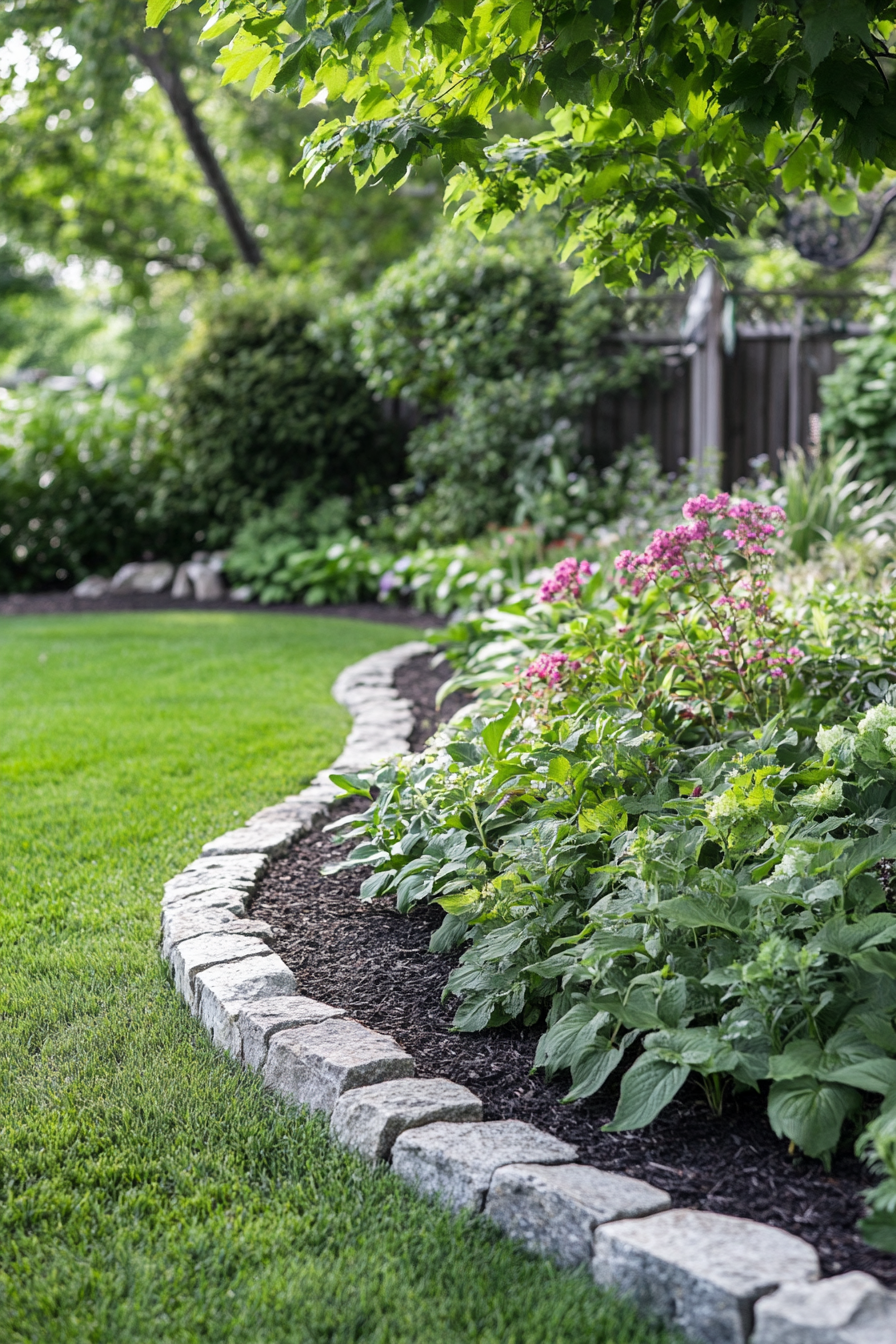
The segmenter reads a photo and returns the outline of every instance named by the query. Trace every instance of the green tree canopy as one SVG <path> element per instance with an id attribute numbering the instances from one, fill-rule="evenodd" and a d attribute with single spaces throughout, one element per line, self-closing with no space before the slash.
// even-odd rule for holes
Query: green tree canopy
<path id="1" fill-rule="evenodd" d="M 434 154 L 448 179 L 447 200 L 477 233 L 495 231 L 528 205 L 559 207 L 571 252 L 579 253 L 578 285 L 599 275 L 620 286 L 660 266 L 674 277 L 699 267 L 709 238 L 737 232 L 782 191 L 817 190 L 841 214 L 855 210 L 855 189 L 868 190 L 896 165 L 896 62 L 890 44 L 896 22 L 896 3 L 842 0 L 535 0 L 207 0 L 205 41 L 227 40 L 219 55 L 226 84 L 254 76 L 253 92 L 298 90 L 303 105 L 322 95 L 343 102 L 344 115 L 322 121 L 306 142 L 303 157 L 306 182 L 322 179 L 338 164 L 348 164 L 359 182 L 401 183 L 411 166 Z M 489 136 L 495 114 L 519 108 L 546 113 L 551 127 L 528 138 Z M 149 0 L 147 22 L 158 24 L 178 0 Z"/>

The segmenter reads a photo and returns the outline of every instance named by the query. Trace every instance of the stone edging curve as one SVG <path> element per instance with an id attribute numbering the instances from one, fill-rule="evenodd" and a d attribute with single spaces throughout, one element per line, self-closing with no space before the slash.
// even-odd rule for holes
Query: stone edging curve
<path id="1" fill-rule="evenodd" d="M 293 1103 L 329 1113 L 332 1138 L 373 1162 L 390 1161 L 395 1172 L 422 1193 L 435 1196 L 453 1209 L 483 1214 L 529 1248 L 565 1267 L 590 1263 L 596 1282 L 631 1295 L 639 1305 L 702 1344 L 896 1344 L 896 1295 L 867 1273 L 853 1272 L 822 1280 L 815 1248 L 788 1232 L 749 1220 L 692 1209 L 672 1209 L 667 1192 L 639 1180 L 578 1163 L 576 1147 L 519 1120 L 483 1122 L 481 1101 L 468 1089 L 445 1079 L 417 1079 L 413 1059 L 389 1036 L 367 1029 L 338 1009 L 301 996 L 292 972 L 268 945 L 273 930 L 265 922 L 248 918 L 246 904 L 268 864 L 321 819 L 337 793 L 329 774 L 363 769 L 382 757 L 407 753 L 414 720 L 411 706 L 394 689 L 394 672 L 401 664 L 432 649 L 427 643 L 413 640 L 355 663 L 337 677 L 332 695 L 353 714 L 353 727 L 338 758 L 307 787 L 203 846 L 201 856 L 164 886 L 161 947 L 182 998 L 220 1047 L 263 1076 L 266 1084 Z"/>

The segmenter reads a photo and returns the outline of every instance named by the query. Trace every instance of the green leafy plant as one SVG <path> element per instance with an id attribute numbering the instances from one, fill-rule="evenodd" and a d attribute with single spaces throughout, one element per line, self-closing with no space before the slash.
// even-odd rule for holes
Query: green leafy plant
<path id="1" fill-rule="evenodd" d="M 870 334 L 839 343 L 838 350 L 844 357 L 838 368 L 820 381 L 823 406 L 822 431 L 837 442 L 852 441 L 860 458 L 860 474 L 864 479 L 882 478 L 886 481 L 896 480 L 896 426 L 893 415 L 893 406 L 896 399 L 896 305 L 891 296 L 880 296 L 875 303 L 875 320 Z"/>
<path id="2" fill-rule="evenodd" d="M 340 341 L 378 398 L 410 402 L 419 421 L 407 441 L 409 477 L 402 490 L 394 489 L 393 534 L 400 544 L 444 544 L 474 539 L 489 525 L 531 524 L 547 541 L 562 536 L 574 527 L 581 531 L 608 519 L 598 446 L 589 446 L 585 430 L 586 412 L 600 395 L 627 388 L 660 371 L 656 354 L 634 343 L 608 350 L 600 344 L 621 318 L 620 303 L 598 289 L 572 299 L 568 294 L 570 274 L 553 259 L 551 238 L 545 229 L 531 225 L 509 231 L 505 246 L 473 245 L 447 230 L 408 261 L 385 272 L 370 293 L 337 306 L 321 327 L 330 342 Z"/>
<path id="3" fill-rule="evenodd" d="M 261 509 L 278 505 L 289 488 L 300 481 L 309 509 L 331 496 L 351 496 L 359 511 L 403 474 L 402 444 L 384 420 L 360 376 L 350 366 L 336 362 L 308 330 L 312 318 L 306 306 L 285 300 L 262 303 L 255 293 L 227 301 L 211 316 L 190 358 L 186 359 L 170 384 L 169 412 L 173 462 L 169 488 L 158 495 L 157 512 L 182 516 L 205 534 L 201 539 L 213 546 L 229 544 L 240 525 Z"/>
<path id="4" fill-rule="evenodd" d="M 109 573 L 146 552 L 178 558 L 191 550 L 191 535 L 178 525 L 178 519 L 155 518 L 152 510 L 160 480 L 172 464 L 158 438 L 160 411 L 157 397 L 140 386 L 77 394 L 35 390 L 0 401 L 0 590 L 31 591 L 69 585 L 91 572 Z"/>
<path id="5" fill-rule="evenodd" d="M 306 182 L 323 179 L 338 164 L 347 164 L 360 182 L 375 180 L 396 188 L 414 166 L 434 155 L 447 181 L 447 199 L 477 232 L 497 231 L 526 207 L 560 206 L 568 250 L 581 249 L 577 284 L 601 275 L 623 288 L 660 265 L 676 278 L 703 263 L 708 238 L 735 231 L 778 193 L 808 188 L 823 192 L 834 210 L 848 214 L 857 208 L 848 172 L 866 189 L 894 162 L 893 95 L 879 64 L 889 58 L 894 16 L 893 4 L 853 0 L 834 5 L 727 0 L 684 8 L 654 0 L 571 0 L 563 5 L 406 3 L 379 8 L 337 0 L 310 0 L 306 5 L 214 0 L 203 7 L 212 18 L 204 37 L 227 42 L 219 56 L 226 84 L 254 74 L 253 92 L 300 90 L 301 101 L 341 99 L 342 114 L 321 123 L 303 150 Z M 549 129 L 493 138 L 487 134 L 497 112 L 519 109 L 538 117 L 544 100 Z M 157 25 L 177 0 L 158 0 L 148 6 L 148 23 Z M 855 93 L 847 107 L 842 88 Z"/>
<path id="6" fill-rule="evenodd" d="M 366 814 L 345 823 L 361 843 L 336 867 L 370 864 L 361 899 L 392 894 L 400 911 L 434 900 L 446 911 L 432 948 L 468 944 L 446 991 L 459 996 L 457 1027 L 476 1031 L 516 1018 L 547 1022 L 536 1064 L 571 1074 L 570 1099 L 590 1095 L 625 1063 L 613 1129 L 647 1125 L 693 1075 L 717 1111 L 731 1088 L 762 1088 L 775 1132 L 828 1163 L 844 1128 L 896 1103 L 896 914 L 876 867 L 896 854 L 896 698 L 883 671 L 892 647 L 865 610 L 841 657 L 822 618 L 799 629 L 801 653 L 789 657 L 768 580 L 781 519 L 772 506 L 701 497 L 688 501 L 685 524 L 657 536 L 644 555 L 618 558 L 629 588 L 612 587 L 584 561 L 564 560 L 530 597 L 465 623 L 451 652 L 461 671 L 447 687 L 478 684 L 481 699 L 438 736 L 423 756 L 385 766 L 372 777 L 339 781 L 350 791 L 378 794 Z M 703 642 L 700 670 L 688 669 L 692 639 Z"/>
<path id="7" fill-rule="evenodd" d="M 885 486 L 880 479 L 867 479 L 866 451 L 851 440 L 830 452 L 808 452 L 796 446 L 782 460 L 779 485 L 770 496 L 786 513 L 788 547 L 792 555 L 805 562 L 821 548 L 849 544 L 867 547 L 880 558 L 892 552 L 892 541 L 896 520 L 896 484 Z"/>

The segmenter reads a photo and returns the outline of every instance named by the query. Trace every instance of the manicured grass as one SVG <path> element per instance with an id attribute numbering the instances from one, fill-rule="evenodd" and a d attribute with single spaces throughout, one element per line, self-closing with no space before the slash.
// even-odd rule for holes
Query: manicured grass
<path id="1" fill-rule="evenodd" d="M 528 1257 L 484 1226 L 451 1217 L 414 1197 L 387 1171 L 374 1172 L 328 1145 L 325 1125 L 283 1106 L 213 1048 L 176 998 L 157 956 L 160 887 L 209 837 L 304 783 L 336 753 L 349 721 L 327 692 L 341 666 L 409 637 L 406 629 L 318 618 L 182 613 L 0 619 L 0 1341 L 293 1344 L 472 1342 L 479 1344 L 642 1344 L 667 1338 L 579 1275 L 562 1274 Z"/>

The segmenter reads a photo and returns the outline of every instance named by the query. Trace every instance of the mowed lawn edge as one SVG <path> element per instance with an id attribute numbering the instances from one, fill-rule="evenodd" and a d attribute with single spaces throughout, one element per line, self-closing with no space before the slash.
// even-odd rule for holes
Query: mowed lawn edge
<path id="1" fill-rule="evenodd" d="M 526 1255 L 483 1223 L 450 1215 L 410 1194 L 389 1171 L 375 1171 L 329 1144 L 325 1123 L 288 1108 L 211 1047 L 204 1033 L 177 1000 L 157 954 L 160 887 L 207 839 L 304 784 L 337 754 L 350 720 L 328 692 L 341 667 L 418 634 L 405 628 L 325 618 L 198 612 L 1 619 L 0 628 L 0 1341 L 103 1341 L 221 1341 L 258 1344 L 451 1341 L 646 1344 L 671 1338 L 579 1274 L 562 1273 Z"/>

